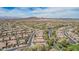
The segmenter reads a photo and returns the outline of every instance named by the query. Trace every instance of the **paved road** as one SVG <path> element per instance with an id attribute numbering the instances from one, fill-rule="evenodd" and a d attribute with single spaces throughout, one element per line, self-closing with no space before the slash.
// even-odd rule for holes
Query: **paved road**
<path id="1" fill-rule="evenodd" d="M 30 36 L 27 44 L 28 44 L 29 47 L 32 43 L 32 39 L 35 33 L 34 31 L 33 31 Z M 2 50 L 5 51 L 15 51 L 19 48 L 22 48 L 20 47 L 17 47 L 13 48 L 9 48 Z"/>
<path id="2" fill-rule="evenodd" d="M 48 28 L 48 33 L 49 39 L 51 37 L 52 33 L 52 29 L 50 28 Z"/>
<path id="3" fill-rule="evenodd" d="M 72 36 L 72 32 L 71 34 L 68 33 L 72 31 L 71 30 L 75 29 L 71 27 L 71 26 L 69 27 L 63 27 L 59 29 L 57 33 L 57 37 L 62 37 L 66 36 L 69 40 L 69 42 L 73 44 L 78 42 L 77 41 L 77 40 L 75 36 Z M 58 35 L 59 34 L 61 35 Z"/>
<path id="4" fill-rule="evenodd" d="M 31 45 L 33 40 L 32 40 L 35 34 L 35 32 L 34 30 L 31 34 L 27 43 L 29 47 Z"/>
<path id="5" fill-rule="evenodd" d="M 71 37 L 65 30 L 64 35 L 69 38 L 70 43 L 77 43 L 76 38 Z"/>
<path id="6" fill-rule="evenodd" d="M 65 29 L 64 27 L 60 28 L 61 29 L 61 32 L 59 32 L 60 34 L 63 34 L 61 35 L 60 36 L 58 35 L 58 37 L 63 37 L 65 36 L 68 37 L 69 40 L 69 43 L 74 44 L 77 43 L 77 40 L 75 36 L 71 36 L 71 34 L 68 33 L 72 31 L 70 31 L 71 28 L 68 28 L 66 27 Z M 58 47 L 57 47 L 57 45 L 56 45 L 57 43 L 54 43 L 54 46 L 53 47 L 56 48 L 57 50 L 63 50 Z M 57 34 L 58 34 L 58 31 Z M 62 48 L 63 48 L 63 45 Z M 60 30 L 59 31 L 60 31 Z M 62 35 L 63 35 L 63 36 Z"/>
<path id="7" fill-rule="evenodd" d="M 16 48 L 8 48 L 1 51 L 16 51 L 17 50 L 17 46 Z"/>
<path id="8" fill-rule="evenodd" d="M 24 46 L 18 47 L 19 46 L 12 48 L 8 48 L 1 51 L 16 51 L 20 48 L 26 47 L 28 46 Z"/>

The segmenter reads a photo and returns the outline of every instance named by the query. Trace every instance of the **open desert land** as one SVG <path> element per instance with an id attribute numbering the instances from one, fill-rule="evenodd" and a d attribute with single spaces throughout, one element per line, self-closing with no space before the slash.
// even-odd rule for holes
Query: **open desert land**
<path id="1" fill-rule="evenodd" d="M 79 20 L 65 20 L 59 19 L 61 20 L 56 19 L 58 20 L 54 19 L 46 19 L 34 18 L 30 18 L 28 19 L 23 19 L 7 20 L 0 20 L 0 50 L 3 51 L 70 51 L 77 50 L 75 51 L 79 50 Z"/>

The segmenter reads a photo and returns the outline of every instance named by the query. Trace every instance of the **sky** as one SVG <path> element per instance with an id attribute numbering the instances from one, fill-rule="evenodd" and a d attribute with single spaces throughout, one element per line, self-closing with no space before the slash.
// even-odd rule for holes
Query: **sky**
<path id="1" fill-rule="evenodd" d="M 15 17 L 22 18 L 33 17 L 37 17 L 50 18 L 79 18 L 79 8 L 77 7 L 0 7 L 0 17 L 6 17 L 4 16 L 11 17 Z"/>

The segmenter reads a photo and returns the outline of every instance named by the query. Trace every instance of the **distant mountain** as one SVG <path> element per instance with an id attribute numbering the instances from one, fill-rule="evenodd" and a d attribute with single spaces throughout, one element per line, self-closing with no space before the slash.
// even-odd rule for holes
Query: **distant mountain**
<path id="1" fill-rule="evenodd" d="M 0 16 L 0 20 L 79 20 L 79 18 L 42 18 L 34 17 L 22 18 L 9 16 Z"/>
<path id="2" fill-rule="evenodd" d="M 43 18 L 33 17 L 30 17 L 26 18 L 22 18 L 28 20 L 34 19 L 37 20 L 79 20 L 79 18 Z"/>
<path id="3" fill-rule="evenodd" d="M 0 20 L 7 20 L 14 19 L 18 19 L 20 17 L 16 17 L 8 16 L 0 16 Z"/>

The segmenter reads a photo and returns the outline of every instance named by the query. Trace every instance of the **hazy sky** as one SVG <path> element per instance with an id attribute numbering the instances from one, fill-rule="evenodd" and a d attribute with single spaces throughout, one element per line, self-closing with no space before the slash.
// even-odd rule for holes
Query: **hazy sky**
<path id="1" fill-rule="evenodd" d="M 0 10 L 0 17 L 3 16 L 1 17 L 5 16 L 16 17 L 25 17 L 23 18 L 28 17 L 43 17 L 47 18 L 45 17 L 50 18 L 79 18 L 79 8 L 75 7 L 1 7 Z"/>

